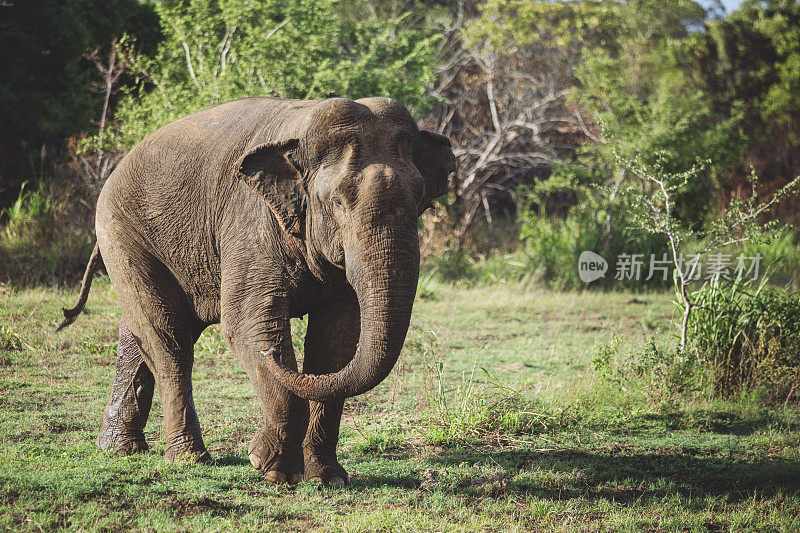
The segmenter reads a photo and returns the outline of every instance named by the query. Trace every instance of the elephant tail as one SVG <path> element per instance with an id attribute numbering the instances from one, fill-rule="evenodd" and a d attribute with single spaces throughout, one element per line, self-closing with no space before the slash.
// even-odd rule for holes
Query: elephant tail
<path id="1" fill-rule="evenodd" d="M 101 255 L 98 242 L 96 243 L 92 252 L 88 263 L 85 270 L 81 285 L 80 295 L 77 303 L 72 309 L 62 308 L 62 312 L 64 319 L 55 331 L 57 332 L 72 324 L 83 309 L 87 301 L 93 278 L 102 261 Z"/>

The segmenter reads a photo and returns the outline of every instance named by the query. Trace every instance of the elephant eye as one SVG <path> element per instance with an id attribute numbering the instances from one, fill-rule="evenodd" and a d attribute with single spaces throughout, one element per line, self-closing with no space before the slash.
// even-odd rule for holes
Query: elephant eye
<path id="1" fill-rule="evenodd" d="M 338 209 L 343 209 L 343 205 L 341 199 L 338 197 L 334 197 L 332 200 L 333 205 Z"/>

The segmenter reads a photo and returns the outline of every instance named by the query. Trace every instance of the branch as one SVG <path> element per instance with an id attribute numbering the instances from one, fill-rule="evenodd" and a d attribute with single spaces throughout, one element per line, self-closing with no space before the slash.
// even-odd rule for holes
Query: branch
<path id="1" fill-rule="evenodd" d="M 270 31 L 265 38 L 265 40 L 269 39 L 270 38 L 280 29 L 291 21 L 291 17 L 288 17 L 282 22 Z"/>
<path id="2" fill-rule="evenodd" d="M 198 81 L 195 75 L 191 59 L 189 47 L 185 41 L 180 41 L 183 47 L 185 52 L 186 60 L 190 75 L 194 83 L 197 88 L 202 90 L 202 85 Z"/>

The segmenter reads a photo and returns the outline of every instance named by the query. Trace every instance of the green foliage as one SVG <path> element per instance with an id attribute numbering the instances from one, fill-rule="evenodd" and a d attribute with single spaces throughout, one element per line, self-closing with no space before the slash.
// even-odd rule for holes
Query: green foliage
<path id="1" fill-rule="evenodd" d="M 439 293 L 442 283 L 441 279 L 433 271 L 420 275 L 418 280 L 416 297 L 425 300 L 435 300 L 439 298 Z"/>
<path id="2" fill-rule="evenodd" d="M 103 359 L 107 361 L 114 361 L 118 346 L 118 342 L 103 343 L 93 339 L 84 341 L 83 346 L 85 352 L 90 356 Z"/>
<path id="3" fill-rule="evenodd" d="M 787 225 L 786 226 L 776 227 L 774 232 L 765 236 L 765 238 L 755 242 L 744 242 L 741 250 L 744 256 L 749 257 L 761 256 L 761 262 L 769 271 L 770 283 L 784 286 L 797 288 L 800 283 L 800 242 L 798 242 L 797 227 Z"/>
<path id="4" fill-rule="evenodd" d="M 67 207 L 64 201 L 54 199 L 54 187 L 41 182 L 35 190 L 28 190 L 24 184 L 15 202 L 2 213 L 7 222 L 0 230 L 0 256 L 4 257 L 0 265 L 0 280 L 22 285 L 34 283 L 52 282 L 75 276 L 77 272 L 82 272 L 92 245 L 92 236 L 86 232 L 80 223 L 68 223 L 64 220 Z"/>
<path id="5" fill-rule="evenodd" d="M 638 154 L 652 164 L 657 153 L 668 170 L 675 171 L 687 168 L 698 159 L 711 161 L 681 192 L 677 209 L 682 217 L 700 225 L 710 213 L 710 197 L 716 179 L 740 165 L 746 141 L 740 127 L 743 116 L 737 107 L 720 121 L 703 93 L 698 91 L 683 67 L 684 44 L 691 37 L 689 27 L 698 27 L 705 17 L 705 10 L 692 0 L 640 0 L 621 2 L 605 0 L 558 2 L 531 2 L 490 0 L 481 6 L 481 16 L 469 25 L 464 37 L 468 42 L 484 40 L 499 53 L 515 46 L 533 46 L 537 56 L 559 55 L 569 74 L 578 78 L 570 98 L 588 112 L 599 127 L 597 142 L 585 143 L 571 161 L 555 165 L 552 179 L 572 181 L 579 175 L 581 184 L 618 184 L 626 179 L 625 170 L 619 166 L 615 154 L 629 157 Z"/>
<path id="6" fill-rule="evenodd" d="M 556 176 L 529 189 L 519 189 L 517 217 L 520 228 L 520 250 L 528 267 L 536 279 L 541 279 L 555 287 L 566 288 L 579 288 L 586 285 L 577 276 L 578 258 L 583 251 L 591 251 L 605 258 L 609 264 L 609 271 L 604 277 L 594 282 L 592 286 L 607 286 L 613 284 L 642 286 L 646 284 L 653 286 L 664 285 L 664 280 L 656 276 L 647 283 L 644 279 L 646 272 L 640 280 L 616 280 L 616 258 L 623 254 L 642 254 L 646 259 L 653 255 L 659 258 L 667 251 L 667 240 L 662 236 L 651 233 L 630 223 L 631 209 L 629 199 L 615 191 L 599 189 L 586 184 L 585 177 L 572 169 L 564 169 Z M 550 217 L 546 212 L 547 198 L 555 193 L 570 194 L 578 200 L 563 218 Z"/>
<path id="7" fill-rule="evenodd" d="M 756 147 L 773 150 L 794 145 L 800 140 L 797 133 L 796 122 L 800 115 L 800 7 L 797 2 L 790 0 L 771 0 L 763 2 L 748 1 L 724 19 L 706 22 L 706 31 L 695 34 L 685 48 L 684 60 L 689 62 L 698 85 L 717 113 L 730 116 L 734 107 L 746 109 L 747 121 L 743 126 Z"/>
<path id="8" fill-rule="evenodd" d="M 0 324 L 0 350 L 5 350 L 9 351 L 14 350 L 21 350 L 23 346 L 21 337 L 17 331 L 11 326 L 4 324 Z"/>
<path id="9" fill-rule="evenodd" d="M 458 249 L 452 250 L 447 250 L 440 256 L 433 257 L 428 260 L 426 266 L 430 273 L 435 273 L 437 277 L 445 281 L 455 281 L 463 279 L 473 279 L 475 275 L 475 270 L 473 264 L 465 250 Z"/>
<path id="10" fill-rule="evenodd" d="M 620 40 L 617 54 L 606 52 L 585 54 L 583 63 L 576 71 L 581 84 L 572 97 L 590 111 L 599 125 L 605 142 L 585 146 L 577 161 L 596 176 L 593 181 L 601 183 L 611 180 L 626 183 L 626 169 L 619 164 L 619 158 L 640 157 L 646 165 L 659 164 L 666 172 L 680 172 L 700 160 L 710 163 L 697 172 L 683 186 L 676 200 L 676 215 L 696 225 L 702 225 L 711 213 L 711 195 L 718 178 L 740 165 L 747 140 L 741 130 L 742 113 L 735 107 L 724 120 L 718 120 L 704 94 L 696 90 L 690 77 L 686 76 L 678 61 L 682 44 L 688 37 L 682 25 L 653 34 L 634 32 Z"/>
<path id="11" fill-rule="evenodd" d="M 703 383 L 703 370 L 693 354 L 664 346 L 651 337 L 646 340 L 643 345 L 627 350 L 623 348 L 620 339 L 615 336 L 608 344 L 595 344 L 592 365 L 596 375 L 600 380 L 621 391 L 640 391 L 649 404 L 661 411 L 674 411 L 683 402 L 702 390 Z"/>
<path id="12" fill-rule="evenodd" d="M 741 392 L 758 391 L 766 401 L 788 402 L 796 393 L 800 376 L 800 295 L 795 291 L 783 291 L 736 280 L 730 281 L 717 278 L 704 285 L 693 294 L 697 307 L 689 322 L 689 341 L 700 362 L 708 371 L 714 392 L 725 397 Z"/>
<path id="13" fill-rule="evenodd" d="M 396 451 L 403 448 L 403 441 L 398 435 L 396 430 L 383 428 L 381 429 L 369 429 L 357 431 L 361 438 L 354 443 L 354 450 L 362 454 L 383 454 L 389 451 Z"/>
<path id="14" fill-rule="evenodd" d="M 4 186 L 0 188 L 0 208 L 14 200 L 5 194 L 14 194 L 23 177 L 39 171 L 44 158 L 47 165 L 60 162 L 57 156 L 63 149 L 64 142 L 68 137 L 93 128 L 91 120 L 98 116 L 101 103 L 92 93 L 92 82 L 94 78 L 94 65 L 81 57 L 90 47 L 107 47 L 113 38 L 127 32 L 136 33 L 142 46 L 149 51 L 160 38 L 152 2 L 133 0 L 26 0 L 22 2 L 0 2 L 0 51 L 0 132 L 0 144 L 3 148 L 0 169 Z"/>
<path id="15" fill-rule="evenodd" d="M 221 333 L 219 326 L 211 326 L 204 330 L 195 344 L 196 351 L 206 354 L 215 355 L 223 354 L 228 352 L 228 347 Z"/>
<path id="16" fill-rule="evenodd" d="M 111 144 L 131 146 L 162 125 L 199 110 L 236 98 L 261 95 L 303 99 L 342 96 L 354 98 L 369 96 L 392 96 L 420 111 L 430 102 L 424 88 L 433 81 L 434 43 L 439 38 L 425 31 L 405 26 L 405 13 L 386 20 L 369 19 L 346 21 L 339 0 L 291 0 L 287 2 L 264 0 L 249 2 L 242 0 L 183 0 L 158 3 L 156 7 L 165 39 L 154 55 L 138 54 L 133 39 L 124 40 L 121 47 L 131 66 L 141 77 L 138 87 L 123 100 L 115 118 L 122 123 L 120 135 Z"/>
<path id="17" fill-rule="evenodd" d="M 41 183 L 36 191 L 26 191 L 27 181 L 21 185 L 19 194 L 15 202 L 4 211 L 6 222 L 4 229 L 4 241 L 11 246 L 27 238 L 34 240 L 40 237 L 47 230 L 47 226 L 54 209 L 54 202 Z"/>
<path id="18" fill-rule="evenodd" d="M 620 391 L 640 391 L 650 404 L 662 411 L 673 412 L 681 405 L 702 398 L 750 398 L 763 403 L 786 403 L 796 398 L 800 369 L 800 297 L 798 292 L 767 288 L 764 281 L 758 287 L 747 281 L 728 280 L 716 277 L 691 293 L 695 308 L 689 320 L 687 349 L 682 350 L 649 337 L 642 346 L 626 347 L 615 336 L 609 343 L 595 344 L 593 362 L 594 373 L 601 381 Z M 676 306 L 683 312 L 683 301 L 677 301 Z"/>

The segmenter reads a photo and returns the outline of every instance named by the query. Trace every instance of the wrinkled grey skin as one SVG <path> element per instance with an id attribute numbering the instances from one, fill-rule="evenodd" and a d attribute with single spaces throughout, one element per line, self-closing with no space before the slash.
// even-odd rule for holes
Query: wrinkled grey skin
<path id="1" fill-rule="evenodd" d="M 387 377 L 402 348 L 411 314 L 419 268 L 417 216 L 446 190 L 448 174 L 454 171 L 454 158 L 447 138 L 418 129 L 405 107 L 391 99 L 296 101 L 249 97 L 221 105 L 168 124 L 144 140 L 126 156 L 104 186 L 97 205 L 96 225 L 98 244 L 87 270 L 78 307 L 65 311 L 65 325 L 74 320 L 84 303 L 101 255 L 123 308 L 116 376 L 98 440 L 100 448 L 129 454 L 147 448 L 143 431 L 155 387 L 164 407 L 167 459 L 186 458 L 209 461 L 192 398 L 193 345 L 207 325 L 220 322 L 224 337 L 247 371 L 262 407 L 265 425 L 249 445 L 250 460 L 272 483 L 316 478 L 324 482 L 347 483 L 348 476 L 335 457 L 344 398 L 368 391 Z M 299 373 L 291 343 L 289 319 L 309 314 L 303 373 Z"/>

